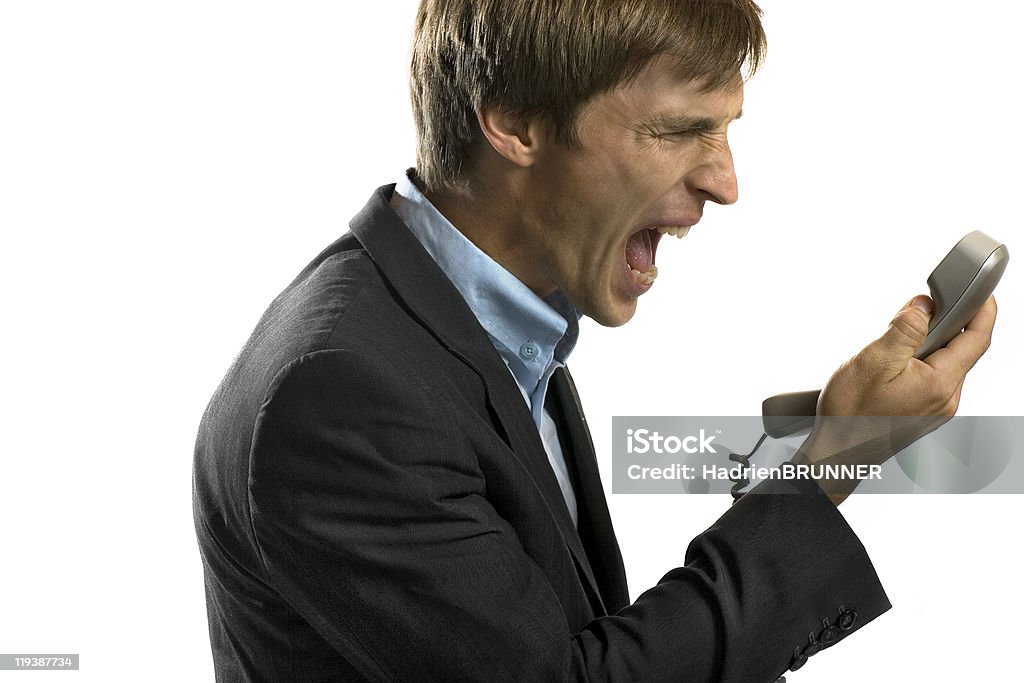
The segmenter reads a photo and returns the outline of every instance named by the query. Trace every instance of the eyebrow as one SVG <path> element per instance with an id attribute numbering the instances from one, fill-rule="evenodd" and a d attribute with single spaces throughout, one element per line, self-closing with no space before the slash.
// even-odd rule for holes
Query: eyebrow
<path id="1" fill-rule="evenodd" d="M 742 109 L 731 119 L 725 119 L 719 120 L 708 117 L 669 114 L 665 115 L 646 116 L 642 119 L 642 123 L 649 126 L 669 128 L 675 130 L 712 130 L 724 123 L 740 119 L 743 113 Z"/>

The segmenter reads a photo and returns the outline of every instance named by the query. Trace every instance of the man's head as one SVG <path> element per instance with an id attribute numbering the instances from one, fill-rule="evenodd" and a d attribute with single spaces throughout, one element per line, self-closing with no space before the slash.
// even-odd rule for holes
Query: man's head
<path id="1" fill-rule="evenodd" d="M 737 193 L 725 130 L 742 105 L 742 67 L 756 70 L 766 47 L 757 6 L 748 0 L 423 0 L 419 11 L 412 63 L 412 99 L 418 134 L 417 175 L 428 195 L 499 199 L 504 205 L 505 230 L 497 226 L 490 253 L 541 296 L 558 286 L 581 311 L 605 325 L 621 325 L 633 315 L 637 296 L 646 291 L 659 229 L 689 226 L 699 220 L 704 200 L 731 204 Z"/>
<path id="2" fill-rule="evenodd" d="M 630 79 L 654 58 L 666 54 L 676 58 L 679 71 L 691 80 L 704 80 L 709 91 L 732 81 L 745 61 L 755 71 L 764 54 L 765 40 L 757 6 L 749 0 L 422 0 L 418 13 L 412 61 L 412 101 L 419 138 L 417 157 L 418 178 L 432 191 L 450 190 L 459 179 L 465 163 L 482 139 L 475 111 L 484 104 L 526 117 L 540 115 L 549 120 L 558 140 L 568 145 L 578 144 L 576 118 L 581 106 L 594 96 Z"/>

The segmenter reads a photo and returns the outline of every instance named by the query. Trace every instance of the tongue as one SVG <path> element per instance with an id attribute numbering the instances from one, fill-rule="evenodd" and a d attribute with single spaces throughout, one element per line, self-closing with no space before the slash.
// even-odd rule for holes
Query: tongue
<path id="1" fill-rule="evenodd" d="M 626 260 L 631 269 L 634 269 L 642 273 L 647 272 L 653 260 L 653 251 L 651 243 L 650 234 L 648 230 L 642 230 L 630 237 L 626 244 L 625 253 Z"/>

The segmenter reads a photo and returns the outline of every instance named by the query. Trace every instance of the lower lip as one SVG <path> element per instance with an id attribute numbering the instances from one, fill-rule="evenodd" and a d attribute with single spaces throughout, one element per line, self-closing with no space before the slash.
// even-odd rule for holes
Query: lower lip
<path id="1" fill-rule="evenodd" d="M 627 286 L 627 290 L 631 298 L 635 298 L 647 292 L 653 286 L 654 282 L 645 284 L 637 280 L 633 274 L 628 262 L 623 259 L 623 271 Z"/>

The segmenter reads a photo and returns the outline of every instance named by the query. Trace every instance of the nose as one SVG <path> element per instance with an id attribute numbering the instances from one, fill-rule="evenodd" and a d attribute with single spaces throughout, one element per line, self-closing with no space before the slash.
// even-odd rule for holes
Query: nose
<path id="1" fill-rule="evenodd" d="M 731 150 L 726 142 L 723 148 L 702 160 L 702 162 L 690 175 L 691 190 L 706 200 L 723 205 L 730 205 L 736 202 L 738 198 L 738 185 Z"/>

